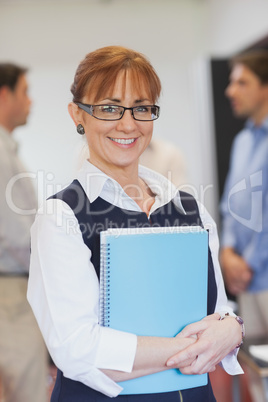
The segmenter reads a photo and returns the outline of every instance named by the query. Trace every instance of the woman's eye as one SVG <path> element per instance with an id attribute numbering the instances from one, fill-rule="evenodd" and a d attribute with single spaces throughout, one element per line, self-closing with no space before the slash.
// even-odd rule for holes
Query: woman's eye
<path id="1" fill-rule="evenodd" d="M 108 106 L 103 106 L 101 107 L 101 111 L 105 113 L 118 113 L 118 108 L 116 106 L 112 106 L 106 105 Z"/>
<path id="2" fill-rule="evenodd" d="M 142 113 L 148 113 L 149 109 L 147 106 L 140 106 L 135 109 L 137 111 L 135 112 Z"/>

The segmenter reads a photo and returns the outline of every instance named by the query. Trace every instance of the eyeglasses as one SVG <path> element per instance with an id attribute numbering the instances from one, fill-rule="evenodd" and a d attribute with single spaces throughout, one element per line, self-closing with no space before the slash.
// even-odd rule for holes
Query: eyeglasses
<path id="1" fill-rule="evenodd" d="M 150 121 L 158 119 L 160 112 L 160 107 L 156 105 L 141 105 L 129 108 L 121 106 L 105 104 L 101 105 L 91 105 L 78 102 L 75 102 L 80 108 L 95 118 L 101 120 L 112 121 L 121 120 L 126 110 L 130 110 L 133 118 L 138 121 Z"/>

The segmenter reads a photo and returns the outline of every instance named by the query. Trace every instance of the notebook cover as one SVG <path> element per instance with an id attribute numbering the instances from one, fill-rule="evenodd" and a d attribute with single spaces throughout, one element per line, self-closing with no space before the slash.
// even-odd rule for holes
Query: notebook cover
<path id="1" fill-rule="evenodd" d="M 101 291 L 104 295 L 101 302 L 101 323 L 112 328 L 141 335 L 165 337 L 173 337 L 188 324 L 199 320 L 207 315 L 208 232 L 200 227 L 194 227 L 125 229 L 110 229 L 101 233 Z M 183 375 L 176 368 L 119 383 L 123 388 L 122 394 L 137 394 L 167 392 L 207 385 L 207 374 L 199 375 Z"/>

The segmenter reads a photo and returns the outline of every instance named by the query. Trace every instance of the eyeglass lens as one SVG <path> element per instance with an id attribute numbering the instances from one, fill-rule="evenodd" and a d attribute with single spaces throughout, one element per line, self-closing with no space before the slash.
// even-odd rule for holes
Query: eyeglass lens
<path id="1" fill-rule="evenodd" d="M 109 120 L 116 120 L 121 118 L 124 114 L 125 108 L 121 106 L 107 105 L 98 105 L 93 107 L 93 116 L 94 116 L 100 119 Z M 132 108 L 134 118 L 138 120 L 153 120 L 158 118 L 158 107 L 154 106 L 139 106 Z"/>

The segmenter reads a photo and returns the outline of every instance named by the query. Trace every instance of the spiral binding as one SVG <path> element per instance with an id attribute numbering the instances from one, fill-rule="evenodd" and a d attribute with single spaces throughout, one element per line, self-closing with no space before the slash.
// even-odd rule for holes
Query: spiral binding
<path id="1" fill-rule="evenodd" d="M 110 325 L 110 243 L 101 245 L 100 262 L 100 323 L 102 326 L 109 327 Z"/>

